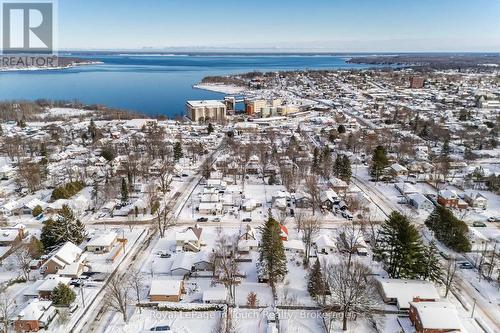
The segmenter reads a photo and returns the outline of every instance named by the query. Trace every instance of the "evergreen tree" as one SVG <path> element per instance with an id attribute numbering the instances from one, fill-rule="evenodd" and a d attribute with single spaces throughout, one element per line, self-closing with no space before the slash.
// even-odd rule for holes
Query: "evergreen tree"
<path id="1" fill-rule="evenodd" d="M 341 177 L 342 169 L 342 155 L 338 154 L 337 155 L 334 164 L 333 169 L 333 173 L 336 178 L 340 178 Z"/>
<path id="2" fill-rule="evenodd" d="M 373 153 L 372 160 L 372 162 L 370 170 L 370 174 L 378 181 L 384 169 L 389 165 L 389 161 L 387 157 L 386 149 L 382 146 L 378 145 L 375 149 Z"/>
<path id="3" fill-rule="evenodd" d="M 176 161 L 180 160 L 183 156 L 183 152 L 182 145 L 180 141 L 178 141 L 175 143 L 174 150 L 174 158 Z"/>
<path id="4" fill-rule="evenodd" d="M 36 205 L 33 209 L 32 212 L 32 216 L 36 217 L 42 213 L 43 213 L 43 209 L 40 205 Z"/>
<path id="5" fill-rule="evenodd" d="M 41 241 L 35 237 L 33 236 L 32 236 L 28 244 L 28 250 L 31 258 L 35 259 L 39 259 L 44 253 L 44 247 Z"/>
<path id="6" fill-rule="evenodd" d="M 280 236 L 281 232 L 281 227 L 278 221 L 275 220 L 272 215 L 269 209 L 269 216 L 263 227 L 261 228 L 262 242 L 260 249 L 260 260 L 262 273 L 268 277 L 269 282 L 274 294 L 275 292 L 275 287 L 277 282 L 283 280 L 287 272 L 287 264 L 286 257 L 282 240 Z"/>
<path id="7" fill-rule="evenodd" d="M 455 217 L 451 211 L 445 207 L 438 205 L 425 221 L 425 225 L 434 232 L 435 237 L 445 245 L 456 251 L 461 253 L 470 251 L 471 245 L 467 236 L 468 234 L 468 226 L 461 220 Z"/>
<path id="8" fill-rule="evenodd" d="M 129 193 L 127 183 L 125 179 L 126 178 L 122 178 L 121 187 L 121 200 L 124 204 L 125 203 L 127 202 L 129 197 Z"/>
<path id="9" fill-rule="evenodd" d="M 409 220 L 398 212 L 392 212 L 388 219 L 382 224 L 376 249 L 376 258 L 384 263 L 385 268 L 391 278 L 415 278 L 419 277 L 421 268 L 421 262 L 423 255 L 423 246 L 417 230 L 414 226 L 410 224 Z"/>
<path id="10" fill-rule="evenodd" d="M 313 153 L 312 169 L 313 173 L 318 173 L 319 169 L 320 162 L 319 151 L 317 147 L 315 147 Z"/>
<path id="11" fill-rule="evenodd" d="M 329 147 L 325 147 L 322 152 L 321 165 L 321 171 L 322 175 L 324 178 L 328 178 L 331 176 L 332 166 L 332 159 Z"/>
<path id="12" fill-rule="evenodd" d="M 212 124 L 213 123 L 209 123 L 207 127 L 207 131 L 209 135 L 210 134 L 213 132 L 214 132 L 214 128 Z"/>
<path id="13" fill-rule="evenodd" d="M 268 180 L 268 185 L 274 185 L 276 182 L 276 178 L 274 174 L 271 174 Z"/>
<path id="14" fill-rule="evenodd" d="M 344 125 L 342 124 L 339 125 L 337 130 L 339 134 L 343 134 L 346 133 L 346 129 Z"/>
<path id="15" fill-rule="evenodd" d="M 66 285 L 62 283 L 60 283 L 53 289 L 52 294 L 52 301 L 54 305 L 58 306 L 67 306 L 69 305 L 75 300 L 76 296 L 75 292 L 72 290 Z"/>
<path id="16" fill-rule="evenodd" d="M 311 297 L 315 298 L 327 294 L 327 285 L 325 281 L 323 276 L 319 259 L 317 259 L 311 270 L 309 274 L 308 287 L 308 291 Z"/>
<path id="17" fill-rule="evenodd" d="M 58 214 L 59 215 L 56 220 L 50 219 L 46 221 L 42 229 L 41 236 L 41 241 L 46 249 L 49 249 L 55 246 L 60 245 L 68 241 L 78 245 L 83 241 L 86 235 L 85 228 L 82 222 L 74 217 L 72 210 L 65 204 Z"/>
<path id="18" fill-rule="evenodd" d="M 341 161 L 340 168 L 341 166 L 340 179 L 341 179 L 349 183 L 352 176 L 352 170 L 350 160 L 346 155 L 343 155 Z"/>
<path id="19" fill-rule="evenodd" d="M 421 277 L 422 279 L 434 282 L 440 282 L 442 277 L 441 270 L 441 266 L 439 262 L 438 255 L 438 251 L 436 246 L 434 242 L 430 242 L 429 246 L 425 246 L 422 255 Z"/>

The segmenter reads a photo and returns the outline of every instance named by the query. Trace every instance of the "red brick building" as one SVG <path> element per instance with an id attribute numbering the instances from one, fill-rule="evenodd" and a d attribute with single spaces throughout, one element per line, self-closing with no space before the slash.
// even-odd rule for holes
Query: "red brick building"
<path id="1" fill-rule="evenodd" d="M 417 298 L 416 301 L 410 303 L 409 317 L 417 333 L 435 333 L 458 332 L 462 331 L 462 327 L 455 308 L 451 303 L 438 301 L 434 302 L 419 301 Z"/>

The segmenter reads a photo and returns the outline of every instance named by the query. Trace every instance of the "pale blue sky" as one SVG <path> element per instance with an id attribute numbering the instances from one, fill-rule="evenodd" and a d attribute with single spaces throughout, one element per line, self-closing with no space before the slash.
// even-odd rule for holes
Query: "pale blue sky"
<path id="1" fill-rule="evenodd" d="M 197 47 L 290 48 L 344 52 L 357 51 L 500 51 L 500 0 L 331 0 L 226 0 L 119 0 L 59 0 L 59 49 L 136 49 L 144 47 Z"/>

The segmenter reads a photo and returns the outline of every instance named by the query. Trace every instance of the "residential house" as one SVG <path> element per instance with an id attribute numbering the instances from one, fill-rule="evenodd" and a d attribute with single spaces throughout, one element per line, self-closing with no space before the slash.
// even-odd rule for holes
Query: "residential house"
<path id="1" fill-rule="evenodd" d="M 329 182 L 331 187 L 337 194 L 341 195 L 345 195 L 349 186 L 346 182 L 338 178 L 334 177 L 333 177 L 329 179 Z"/>
<path id="2" fill-rule="evenodd" d="M 471 207 L 478 208 L 486 209 L 487 207 L 488 200 L 484 195 L 479 192 L 471 190 L 467 190 L 464 194 L 464 199 Z"/>
<path id="3" fill-rule="evenodd" d="M 182 280 L 152 280 L 150 288 L 149 295 L 150 301 L 155 302 L 178 302 L 182 299 L 182 295 L 184 292 L 184 284 Z"/>
<path id="4" fill-rule="evenodd" d="M 239 240 L 255 240 L 256 238 L 256 234 L 255 229 L 248 224 L 246 226 L 246 231 L 242 234 L 239 236 Z"/>
<path id="5" fill-rule="evenodd" d="M 421 301 L 419 300 L 414 302 L 410 302 L 409 314 L 411 322 L 414 326 L 417 333 L 434 333 L 457 332 L 462 331 L 462 327 L 456 308 L 451 303 L 440 301 Z"/>
<path id="6" fill-rule="evenodd" d="M 317 253 L 325 254 L 329 254 L 334 253 L 337 249 L 337 247 L 335 241 L 330 236 L 326 235 L 320 235 L 314 242 L 315 247 Z"/>
<path id="7" fill-rule="evenodd" d="M 200 251 L 202 245 L 201 240 L 202 229 L 197 227 L 193 228 L 189 228 L 184 231 L 180 232 L 176 232 L 175 236 L 176 246 L 178 250 L 196 252 Z"/>
<path id="8" fill-rule="evenodd" d="M 425 301 L 435 301 L 440 299 L 439 294 L 435 286 L 430 281 L 417 280 L 395 279 L 378 278 L 377 281 L 380 293 L 385 303 L 395 305 L 400 309 L 409 309 L 410 303 L 415 299 L 419 299 Z"/>
<path id="9" fill-rule="evenodd" d="M 50 274 L 57 274 L 61 276 L 72 277 L 70 278 L 79 277 L 82 272 L 83 272 L 86 265 L 86 256 L 80 248 L 74 244 L 68 241 L 55 251 L 40 268 L 41 272 L 46 276 Z"/>
<path id="10" fill-rule="evenodd" d="M 408 169 L 405 167 L 397 163 L 393 163 L 389 168 L 389 173 L 394 177 L 406 176 L 408 173 Z"/>
<path id="11" fill-rule="evenodd" d="M 52 298 L 52 293 L 55 288 L 61 283 L 67 286 L 68 286 L 71 280 L 71 278 L 67 277 L 61 277 L 57 275 L 53 274 L 46 276 L 42 283 L 38 286 L 36 290 L 40 299 L 47 300 L 51 300 Z"/>
<path id="12" fill-rule="evenodd" d="M 298 192 L 296 193 L 295 194 L 295 206 L 298 208 L 310 208 L 311 206 L 311 202 L 310 198 L 304 193 Z"/>
<path id="13" fill-rule="evenodd" d="M 288 241 L 283 241 L 283 246 L 286 252 L 290 253 L 303 255 L 305 252 L 305 247 L 304 243 L 300 240 L 286 240 Z"/>
<path id="14" fill-rule="evenodd" d="M 43 328 L 47 329 L 49 324 L 56 315 L 57 313 L 55 309 L 52 305 L 52 301 L 44 301 L 36 299 L 33 299 L 16 315 L 13 324 L 14 328 L 16 332 L 36 332 Z"/>
<path id="15" fill-rule="evenodd" d="M 87 244 L 85 248 L 88 252 L 92 252 L 98 254 L 106 253 L 110 252 L 117 241 L 117 234 L 114 232 L 105 232 L 105 233 L 94 236 Z"/>
<path id="16" fill-rule="evenodd" d="M 254 239 L 243 239 L 238 242 L 238 253 L 242 254 L 246 254 L 250 252 L 251 251 L 257 251 L 259 248 L 259 244 L 258 240 Z"/>
<path id="17" fill-rule="evenodd" d="M 426 197 L 423 194 L 419 193 L 412 193 L 407 195 L 408 201 L 409 204 L 413 207 L 419 210 L 431 211 L 434 210 L 434 204 Z"/>
<path id="18" fill-rule="evenodd" d="M 208 251 L 199 251 L 195 256 L 192 262 L 192 270 L 197 271 L 213 271 L 214 269 L 214 264 L 212 258 L 212 253 Z"/>
<path id="19" fill-rule="evenodd" d="M 183 277 L 188 275 L 192 272 L 193 264 L 194 257 L 191 254 L 187 253 L 180 253 L 176 254 L 171 266 L 170 270 L 170 274 L 174 276 L 181 276 Z"/>
<path id="20" fill-rule="evenodd" d="M 464 201 L 459 198 L 455 191 L 446 189 L 438 192 L 438 197 L 437 202 L 442 205 L 446 207 L 463 209 L 467 207 L 467 205 Z"/>
<path id="21" fill-rule="evenodd" d="M 210 304 L 222 304 L 226 303 L 227 299 L 227 292 L 226 288 L 216 287 L 218 288 L 212 288 L 208 289 L 203 292 L 202 299 L 203 303 Z"/>
<path id="22" fill-rule="evenodd" d="M 334 204 L 339 202 L 339 198 L 335 191 L 334 191 L 330 189 L 321 192 L 320 197 L 321 206 L 327 209 L 332 209 Z"/>

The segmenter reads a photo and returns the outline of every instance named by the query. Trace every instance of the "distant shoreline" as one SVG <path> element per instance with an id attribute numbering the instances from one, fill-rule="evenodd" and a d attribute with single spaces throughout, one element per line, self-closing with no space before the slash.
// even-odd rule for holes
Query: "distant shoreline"
<path id="1" fill-rule="evenodd" d="M 14 72 L 37 71 L 60 70 L 78 67 L 79 66 L 95 65 L 104 63 L 101 61 L 96 61 L 76 60 L 78 61 L 73 61 L 64 65 L 51 67 L 49 66 L 44 66 L 36 67 L 38 66 L 22 67 L 4 67 L 0 66 L 0 72 Z"/>
<path id="2" fill-rule="evenodd" d="M 198 89 L 215 92 L 226 94 L 240 94 L 248 90 L 247 88 L 239 86 L 231 85 L 219 84 L 215 84 L 199 83 L 201 84 L 197 84 L 193 85 L 193 88 Z"/>

